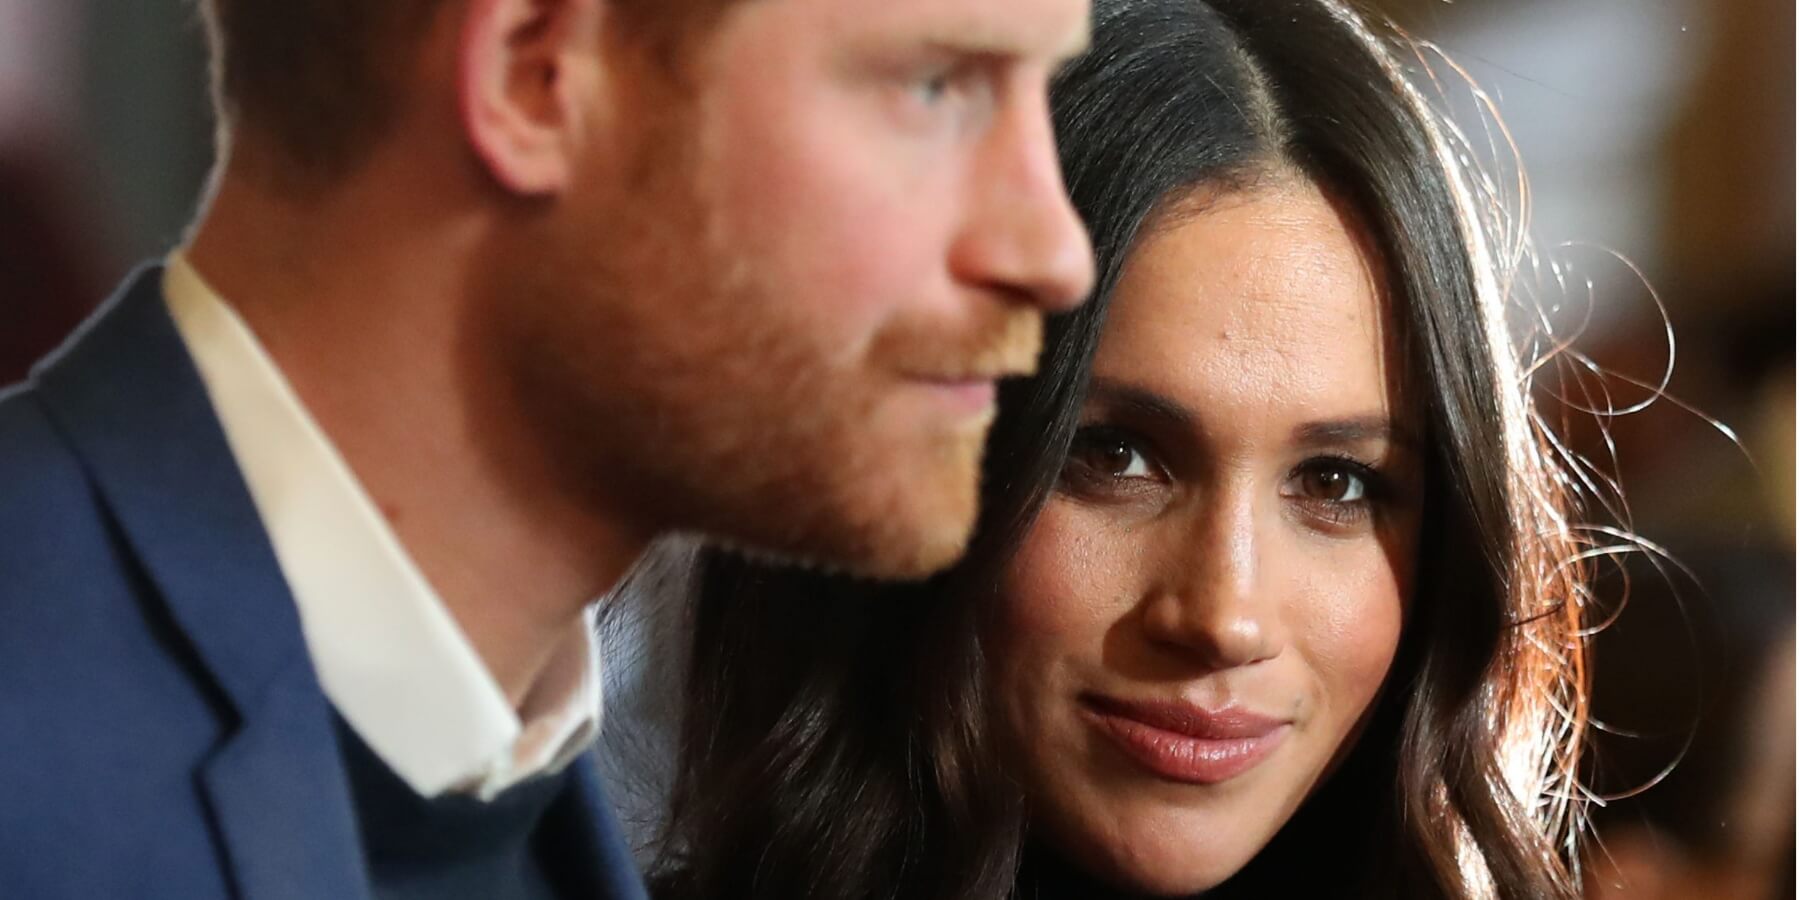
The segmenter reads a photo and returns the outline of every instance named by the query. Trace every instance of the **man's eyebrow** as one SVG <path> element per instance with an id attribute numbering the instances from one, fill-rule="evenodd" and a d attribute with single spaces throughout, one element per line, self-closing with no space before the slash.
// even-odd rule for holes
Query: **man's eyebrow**
<path id="1" fill-rule="evenodd" d="M 1132 384 L 1095 375 L 1090 382 L 1089 398 L 1111 407 L 1127 410 L 1137 415 L 1156 420 L 1166 425 L 1185 430 L 1192 430 L 1199 420 L 1193 412 L 1178 402 L 1154 391 Z"/>
<path id="2" fill-rule="evenodd" d="M 951 24 L 950 29 L 934 28 L 925 37 L 926 43 L 947 52 L 993 57 L 997 59 L 1047 57 L 1053 65 L 1059 66 L 1086 51 L 1090 43 L 1090 30 L 1085 26 L 1067 38 L 1053 39 L 1046 35 L 1043 40 L 1037 40 L 1035 35 L 1022 35 L 1015 29 L 973 18 Z"/>
<path id="3" fill-rule="evenodd" d="M 1380 441 L 1416 451 L 1419 445 L 1417 437 L 1408 429 L 1395 422 L 1390 416 L 1378 413 L 1306 423 L 1296 428 L 1294 433 L 1295 443 L 1301 446 L 1316 447 Z"/>

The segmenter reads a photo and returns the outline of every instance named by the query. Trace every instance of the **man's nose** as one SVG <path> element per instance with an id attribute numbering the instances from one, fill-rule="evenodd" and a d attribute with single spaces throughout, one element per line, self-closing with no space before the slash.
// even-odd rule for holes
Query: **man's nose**
<path id="1" fill-rule="evenodd" d="M 973 207 L 952 262 L 961 278 L 1016 296 L 1048 313 L 1064 312 L 1079 306 L 1093 287 L 1095 265 L 1089 237 L 1065 189 L 1056 153 L 1047 99 L 1039 97 L 1015 110 L 998 126 L 975 175 Z"/>

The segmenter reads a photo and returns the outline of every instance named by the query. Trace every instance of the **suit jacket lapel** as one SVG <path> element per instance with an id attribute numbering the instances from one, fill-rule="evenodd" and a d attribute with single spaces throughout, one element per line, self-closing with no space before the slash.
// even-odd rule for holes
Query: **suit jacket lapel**
<path id="1" fill-rule="evenodd" d="M 292 597 L 203 386 L 161 298 L 161 268 L 142 269 L 66 346 L 33 373 L 46 407 L 84 461 L 100 495 L 164 602 L 169 614 L 239 718 L 239 726 L 206 762 L 200 774 L 238 885 L 246 900 L 367 897 L 367 887 L 348 789 L 326 699 L 316 681 Z"/>

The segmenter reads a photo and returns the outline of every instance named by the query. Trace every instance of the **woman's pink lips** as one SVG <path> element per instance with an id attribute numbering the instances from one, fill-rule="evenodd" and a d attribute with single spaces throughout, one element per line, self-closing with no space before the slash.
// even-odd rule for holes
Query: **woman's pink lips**
<path id="1" fill-rule="evenodd" d="M 1185 703 L 1131 702 L 1095 695 L 1083 696 L 1083 713 L 1124 753 L 1152 773 L 1171 780 L 1196 784 L 1216 784 L 1235 778 L 1259 764 L 1277 747 L 1288 731 L 1287 722 L 1234 708 L 1210 711 Z"/>

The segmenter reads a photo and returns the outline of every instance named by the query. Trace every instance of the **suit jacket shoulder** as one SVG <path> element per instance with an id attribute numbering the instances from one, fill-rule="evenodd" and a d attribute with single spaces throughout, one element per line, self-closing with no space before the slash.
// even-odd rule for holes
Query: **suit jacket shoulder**
<path id="1" fill-rule="evenodd" d="M 123 824 L 203 820 L 194 769 L 225 732 L 228 719 L 221 704 L 204 689 L 192 653 L 153 596 L 81 460 L 49 414 L 35 385 L 28 384 L 0 396 L 0 798 L 0 880 L 10 893 L 31 897 L 124 896 L 143 890 L 142 873 L 178 873 L 171 882 L 198 897 L 223 896 L 226 888 L 217 845 L 205 828 L 131 828 Z"/>
<path id="2" fill-rule="evenodd" d="M 158 269 L 138 274 L 24 385 L 0 397 L 0 894 L 44 900 L 141 897 L 192 900 L 357 900 L 369 896 L 361 846 L 329 703 L 317 681 L 291 594 L 201 380 L 162 301 Z M 639 898 L 643 893 L 597 780 L 584 772 L 570 801 L 558 807 L 572 841 L 558 853 L 592 897 Z"/>
<path id="3" fill-rule="evenodd" d="M 313 676 L 291 597 L 196 370 L 163 304 L 158 270 L 140 272 L 20 387 L 0 400 L 0 798 L 0 883 L 10 897 L 167 897 L 266 900 L 363 896 L 359 852 L 326 701 Z"/>

